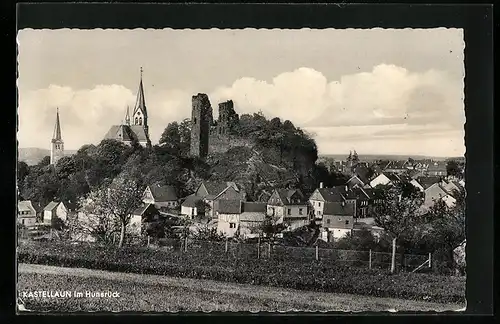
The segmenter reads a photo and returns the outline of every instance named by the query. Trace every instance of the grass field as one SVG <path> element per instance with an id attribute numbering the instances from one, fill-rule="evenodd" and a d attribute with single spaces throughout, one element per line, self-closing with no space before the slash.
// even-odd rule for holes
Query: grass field
<path id="1" fill-rule="evenodd" d="M 22 292 L 43 290 L 48 291 L 114 291 L 120 293 L 120 298 L 23 298 L 22 303 L 27 310 L 40 311 L 72 312 L 79 311 L 150 311 L 154 312 L 241 311 L 255 312 L 259 311 L 278 312 L 303 311 L 342 311 L 351 312 L 396 310 L 401 311 L 443 311 L 460 309 L 465 305 L 432 303 L 423 301 L 416 301 L 353 295 L 315 292 L 272 287 L 239 284 L 205 280 L 125 273 L 120 273 L 77 268 L 66 268 L 28 264 L 19 264 L 18 291 Z"/>

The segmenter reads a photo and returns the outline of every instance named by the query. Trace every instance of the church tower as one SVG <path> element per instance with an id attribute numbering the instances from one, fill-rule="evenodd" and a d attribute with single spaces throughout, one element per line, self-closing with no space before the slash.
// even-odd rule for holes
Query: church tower
<path id="1" fill-rule="evenodd" d="M 50 164 L 55 165 L 60 158 L 64 156 L 64 143 L 62 139 L 60 122 L 59 115 L 59 111 L 57 107 L 56 116 L 56 121 L 52 140 L 51 141 Z"/>
<path id="2" fill-rule="evenodd" d="M 143 128 L 147 138 L 149 138 L 148 117 L 146 108 L 144 91 L 142 78 L 143 70 L 141 66 L 140 73 L 140 82 L 135 106 L 133 111 L 132 118 L 132 126 L 140 126 Z"/>

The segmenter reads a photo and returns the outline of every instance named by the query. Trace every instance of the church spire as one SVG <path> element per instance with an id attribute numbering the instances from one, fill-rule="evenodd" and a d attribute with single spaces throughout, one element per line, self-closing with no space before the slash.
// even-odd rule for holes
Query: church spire
<path id="1" fill-rule="evenodd" d="M 142 115 L 147 118 L 147 114 L 145 100 L 142 77 L 143 75 L 143 70 L 141 66 L 140 71 L 140 81 L 136 102 L 134 109 L 134 114 L 135 116 L 138 111 L 141 111 Z"/>
<path id="2" fill-rule="evenodd" d="M 56 114 L 56 121 L 53 136 L 53 141 L 62 141 L 61 131 L 59 115 L 59 110 L 57 107 Z"/>
<path id="3" fill-rule="evenodd" d="M 125 120 L 125 125 L 130 125 L 130 119 L 129 110 L 129 106 L 127 105 Z"/>

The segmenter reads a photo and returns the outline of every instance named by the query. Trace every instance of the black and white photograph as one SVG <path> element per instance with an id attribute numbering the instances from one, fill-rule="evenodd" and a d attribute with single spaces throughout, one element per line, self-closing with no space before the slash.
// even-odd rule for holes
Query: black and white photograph
<path id="1" fill-rule="evenodd" d="M 466 227 L 464 67 L 464 30 L 459 28 L 343 29 L 215 29 L 23 29 L 18 30 L 17 286 L 17 312 L 71 313 L 76 312 L 391 312 L 465 311 L 466 307 Z"/>

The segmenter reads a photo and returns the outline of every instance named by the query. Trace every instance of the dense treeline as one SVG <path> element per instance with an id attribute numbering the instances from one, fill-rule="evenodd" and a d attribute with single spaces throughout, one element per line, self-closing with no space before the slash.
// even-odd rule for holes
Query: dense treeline
<path id="1" fill-rule="evenodd" d="M 204 180 L 237 180 L 249 191 L 249 198 L 255 200 L 264 192 L 268 192 L 274 187 L 283 188 L 290 187 L 302 189 L 307 195 L 322 181 L 327 185 L 334 185 L 346 180 L 339 175 L 331 174 L 325 166 L 316 164 L 318 154 L 316 144 L 313 138 L 287 120 L 283 122 L 278 118 L 267 120 L 262 113 L 250 115 L 242 115 L 238 125 L 232 129 L 232 136 L 247 138 L 254 144 L 252 148 L 244 147 L 236 147 L 223 154 L 213 155 L 205 162 L 198 159 L 189 157 L 190 137 L 190 119 L 170 123 L 165 129 L 157 145 L 146 149 L 135 142 L 131 146 L 112 140 L 104 140 L 97 145 L 84 145 L 74 155 L 62 157 L 55 166 L 51 166 L 49 156 L 36 165 L 30 166 L 23 162 L 18 162 L 18 186 L 20 197 L 40 203 L 41 207 L 54 199 L 76 203 L 80 198 L 86 196 L 90 191 L 108 183 L 118 176 L 133 180 L 142 185 L 157 183 L 175 186 L 181 198 L 193 192 L 198 184 Z"/>

